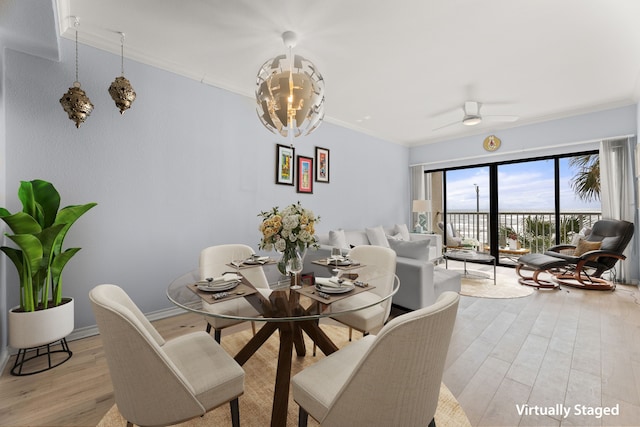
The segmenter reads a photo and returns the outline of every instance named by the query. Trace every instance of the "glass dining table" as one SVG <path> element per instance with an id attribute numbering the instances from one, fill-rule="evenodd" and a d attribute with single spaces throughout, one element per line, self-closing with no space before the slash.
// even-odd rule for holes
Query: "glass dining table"
<path id="1" fill-rule="evenodd" d="M 198 270 L 191 271 L 174 280 L 167 289 L 168 299 L 178 307 L 197 314 L 235 321 L 262 322 L 262 326 L 234 357 L 241 366 L 261 347 L 274 332 L 279 331 L 279 348 L 272 409 L 271 426 L 285 426 L 287 418 L 293 349 L 300 358 L 306 355 L 304 332 L 326 356 L 339 349 L 318 325 L 321 318 L 333 317 L 339 320 L 339 316 L 368 308 L 389 301 L 399 288 L 399 280 L 395 274 L 383 273 L 374 266 L 363 266 L 356 270 L 351 270 L 344 281 L 337 286 L 335 278 L 310 277 L 311 284 L 306 279 L 300 289 L 290 289 L 290 278 L 272 274 L 276 271 L 274 263 L 261 266 L 243 266 L 237 270 L 241 279 L 235 288 L 220 292 L 209 292 L 197 284 L 202 281 Z M 252 268 L 262 268 L 268 273 L 265 277 L 274 277 L 267 288 L 254 286 L 249 279 L 256 276 Z M 393 282 L 388 292 L 381 290 L 390 287 L 382 284 Z"/>

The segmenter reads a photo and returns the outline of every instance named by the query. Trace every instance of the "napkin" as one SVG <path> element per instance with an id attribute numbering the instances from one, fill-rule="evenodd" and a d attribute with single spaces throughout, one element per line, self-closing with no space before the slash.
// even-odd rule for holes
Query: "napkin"
<path id="1" fill-rule="evenodd" d="M 222 284 L 223 283 L 241 279 L 239 278 L 241 277 L 234 273 L 225 273 L 224 275 L 216 277 L 214 277 L 212 283 L 211 281 L 210 285 Z M 198 281 L 198 284 L 204 284 L 208 285 L 209 283 L 206 279 L 205 279 Z"/>
<path id="2" fill-rule="evenodd" d="M 336 278 L 316 278 L 316 283 L 324 287 L 338 288 L 352 285 L 351 281 L 345 280 L 344 280 L 341 285 Z"/>

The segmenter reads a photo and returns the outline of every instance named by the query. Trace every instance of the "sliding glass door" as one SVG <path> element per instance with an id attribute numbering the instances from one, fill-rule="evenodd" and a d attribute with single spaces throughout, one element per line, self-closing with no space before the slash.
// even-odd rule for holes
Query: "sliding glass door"
<path id="1" fill-rule="evenodd" d="M 496 256 L 501 264 L 513 265 L 523 253 L 542 253 L 551 246 L 561 243 L 571 243 L 582 229 L 587 228 L 600 218 L 599 179 L 598 156 L 597 151 L 572 155 L 557 156 L 426 172 L 430 185 L 427 190 L 431 195 L 434 214 L 434 230 L 443 234 L 443 243 L 450 248 L 458 246 L 472 246 Z"/>

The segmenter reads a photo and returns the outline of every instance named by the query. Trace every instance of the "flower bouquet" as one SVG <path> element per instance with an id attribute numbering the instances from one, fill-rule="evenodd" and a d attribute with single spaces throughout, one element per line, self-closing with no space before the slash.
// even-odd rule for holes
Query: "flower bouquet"
<path id="1" fill-rule="evenodd" d="M 479 247 L 479 243 L 478 240 L 471 238 L 464 238 L 461 243 L 461 245 L 465 248 L 470 249 L 474 249 Z"/>
<path id="2" fill-rule="evenodd" d="M 263 219 L 259 227 L 262 237 L 258 248 L 269 251 L 275 250 L 283 255 L 278 263 L 278 269 L 282 274 L 286 274 L 287 265 L 289 261 L 298 257 L 302 258 L 308 247 L 319 248 L 316 237 L 314 226 L 320 219 L 311 210 L 303 208 L 299 201 L 281 210 L 276 206 L 269 211 L 264 211 L 259 214 Z"/>

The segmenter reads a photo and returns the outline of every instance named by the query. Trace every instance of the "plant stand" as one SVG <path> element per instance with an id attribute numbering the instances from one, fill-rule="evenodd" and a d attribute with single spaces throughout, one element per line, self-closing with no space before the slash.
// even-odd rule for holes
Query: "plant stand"
<path id="1" fill-rule="evenodd" d="M 65 337 L 52 343 L 35 347 L 23 349 L 19 349 L 15 362 L 11 370 L 11 374 L 15 376 L 25 376 L 40 373 L 51 369 L 60 365 L 70 359 L 73 353 L 69 348 Z M 30 363 L 35 366 L 33 370 L 23 372 L 23 367 L 30 365 L 28 362 L 32 361 L 36 362 L 43 357 L 47 357 L 47 366 L 38 370 L 38 368 L 42 364 L 34 363 Z M 59 360 L 52 361 L 52 356 L 60 353 L 64 354 Z M 60 349 L 52 349 L 52 346 L 60 345 Z"/>

